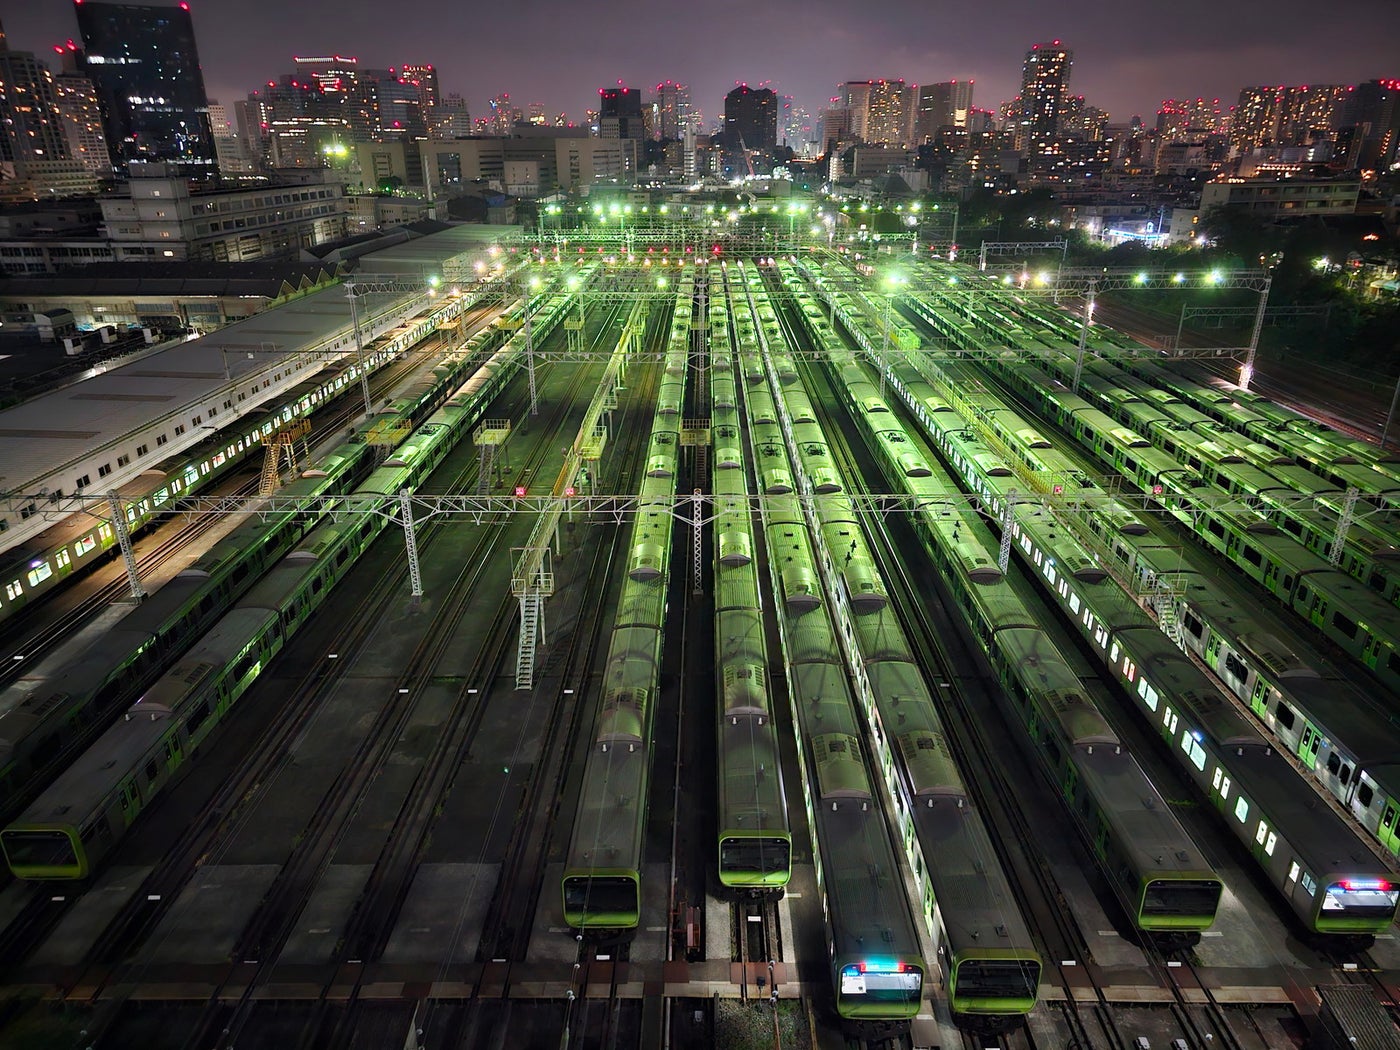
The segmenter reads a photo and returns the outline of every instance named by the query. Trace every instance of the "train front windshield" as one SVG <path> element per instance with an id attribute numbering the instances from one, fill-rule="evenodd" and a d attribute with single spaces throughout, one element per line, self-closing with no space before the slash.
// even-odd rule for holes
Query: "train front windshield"
<path id="1" fill-rule="evenodd" d="M 1219 881 L 1203 879 L 1197 880 L 1186 879 L 1178 880 L 1157 879 L 1149 881 L 1144 894 L 1141 911 L 1143 917 L 1200 916 L 1214 917 L 1223 887 Z"/>
<path id="2" fill-rule="evenodd" d="M 1387 881 L 1377 880 L 1348 880 L 1329 884 L 1322 905 L 1322 913 L 1325 918 L 1341 917 L 1391 920 L 1396 914 L 1400 888 Z"/>
<path id="3" fill-rule="evenodd" d="M 748 872 L 766 875 L 788 870 L 790 861 L 790 847 L 787 841 L 777 838 L 741 838 L 730 837 L 720 840 L 720 867 L 723 872 Z"/>
<path id="4" fill-rule="evenodd" d="M 862 963 L 844 965 L 840 972 L 838 995 L 838 1013 L 844 1016 L 910 1016 L 909 1011 L 917 1009 L 921 996 L 923 973 L 918 967 L 907 963 Z"/>
<path id="5" fill-rule="evenodd" d="M 574 876 L 566 879 L 564 883 L 565 913 L 591 916 L 637 915 L 639 909 L 636 880 L 625 876 Z"/>
<path id="6" fill-rule="evenodd" d="M 1041 970 L 1039 962 L 1032 960 L 979 960 L 962 961 L 957 970 L 955 996 L 959 999 L 1036 999 Z"/>
<path id="7" fill-rule="evenodd" d="M 78 873 L 80 865 L 70 836 L 62 830 L 17 830 L 0 831 L 0 841 L 11 870 L 19 877 L 44 877 Z"/>

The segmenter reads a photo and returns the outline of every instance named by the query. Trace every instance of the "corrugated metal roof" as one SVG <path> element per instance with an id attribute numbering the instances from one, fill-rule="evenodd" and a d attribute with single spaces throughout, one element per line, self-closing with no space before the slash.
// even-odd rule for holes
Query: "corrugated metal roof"
<path id="1" fill-rule="evenodd" d="M 1345 1045 L 1357 1050 L 1393 1050 L 1400 1045 L 1400 1030 L 1376 999 L 1369 988 L 1359 985 L 1333 984 L 1317 986 L 1326 1013 L 1329 1013 Z"/>
<path id="2" fill-rule="evenodd" d="M 344 289 L 337 284 L 273 308 L 198 339 L 170 346 L 62 389 L 51 391 L 0 413 L 0 492 L 33 493 L 57 472 L 83 473 L 81 462 L 103 463 L 102 448 L 167 415 L 207 403 L 227 384 L 223 374 L 227 365 L 234 390 L 250 386 L 253 376 L 280 370 L 285 359 L 315 348 L 350 329 L 351 320 Z M 454 261 L 460 262 L 518 228 L 456 226 L 362 258 L 361 268 L 368 272 L 427 276 Z M 144 294 L 156 298 L 200 278 L 200 265 L 194 264 L 187 280 L 159 278 L 141 282 Z M 103 479 L 103 487 L 115 486 L 157 457 L 149 457 Z M 259 404 L 252 396 L 231 412 L 221 412 L 215 421 L 224 425 Z M 90 289 L 103 284 L 129 288 L 131 276 L 107 279 L 82 274 Z M 71 482 L 58 486 L 71 493 Z"/>

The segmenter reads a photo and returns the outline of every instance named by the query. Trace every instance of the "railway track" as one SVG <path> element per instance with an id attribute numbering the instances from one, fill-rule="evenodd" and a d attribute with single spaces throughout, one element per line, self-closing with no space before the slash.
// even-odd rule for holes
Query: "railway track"
<path id="1" fill-rule="evenodd" d="M 324 663 L 310 668 L 293 691 L 293 699 L 279 711 L 277 721 L 260 742 L 252 760 L 220 789 L 200 816 L 189 825 L 167 857 L 107 927 L 87 955 L 97 963 L 85 976 L 99 992 L 119 978 L 124 981 L 113 1004 L 116 1008 L 145 971 L 138 950 L 165 915 L 197 868 L 215 858 L 237 826 L 238 814 L 247 814 L 262 787 L 275 780 L 277 772 L 290 758 L 288 750 L 292 742 L 309 729 L 337 676 L 327 675 Z M 361 645 L 378 625 L 377 611 L 402 583 L 402 559 L 394 558 L 387 569 L 381 572 L 340 633 L 337 645 Z M 326 844 L 324 834 L 304 836 L 288 865 L 304 872 L 313 846 Z M 367 762 L 369 741 L 362 744 L 354 763 L 361 771 L 361 787 L 372 779 L 373 762 Z M 420 531 L 420 551 L 429 548 L 441 531 L 431 524 Z M 290 890 L 270 894 L 293 918 L 298 909 L 289 905 Z M 381 715 L 382 738 L 392 743 L 397 738 Z M 405 694 L 397 693 L 389 709 L 399 707 Z M 106 1024 L 115 1018 L 117 1009 L 106 1010 Z M 476 468 L 472 460 L 458 479 Z M 135 962 L 124 966 L 120 960 L 135 955 Z M 344 776 L 335 787 L 344 796 Z M 59 916 L 49 909 L 50 924 Z M 481 559 L 471 558 L 466 564 L 479 564 Z M 483 537 L 492 535 L 494 530 L 483 530 Z M 245 935 L 243 947 L 253 945 Z M 342 804 L 336 812 L 347 812 Z"/>
<path id="2" fill-rule="evenodd" d="M 318 825 L 303 833 L 312 844 L 293 855 L 242 937 L 257 953 L 259 972 L 244 985 L 244 993 L 211 1046 L 233 1046 L 252 1013 L 254 987 L 267 978 L 310 897 L 417 711 L 425 688 L 455 639 L 488 564 L 500 557 L 506 519 L 498 514 L 478 528 L 473 546 L 461 553 L 462 570 L 436 605 L 433 617 L 395 683 L 393 696 L 368 734 L 355 761 L 317 811 Z M 367 962 L 379 955 L 393 930 L 412 879 L 418 854 L 433 824 L 437 806 L 482 715 L 486 700 L 470 683 L 490 682 L 509 648 L 514 609 L 507 600 L 494 608 L 486 635 L 459 687 L 446 722 L 439 725 L 433 746 L 403 799 L 391 834 L 384 843 L 342 935 L 334 974 L 323 983 L 303 1045 L 341 1046 L 354 1025 Z M 426 553 L 448 533 L 437 520 L 419 532 L 420 555 Z M 346 973 L 352 976 L 347 1002 L 336 1012 L 328 1008 L 328 996 Z M 470 464 L 448 483 L 448 491 L 467 491 L 475 479 L 476 463 Z M 522 469 L 537 472 L 549 458 L 549 442 L 539 442 Z M 559 407 L 546 425 L 556 429 L 568 410 Z M 216 1034 L 208 1021 L 222 1010 L 206 1013 L 206 1036 Z M 357 651 L 367 639 L 361 639 L 349 647 Z"/>

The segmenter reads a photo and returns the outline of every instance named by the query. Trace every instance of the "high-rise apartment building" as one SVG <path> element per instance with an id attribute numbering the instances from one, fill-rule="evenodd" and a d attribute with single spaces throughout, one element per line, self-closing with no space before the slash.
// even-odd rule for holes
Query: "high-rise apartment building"
<path id="1" fill-rule="evenodd" d="M 1163 143 L 1206 134 L 1222 134 L 1227 130 L 1230 118 L 1229 108 L 1222 105 L 1221 99 L 1198 97 L 1181 99 L 1174 98 L 1163 100 L 1157 115 L 1157 131 L 1161 134 Z"/>
<path id="2" fill-rule="evenodd" d="M 947 127 L 965 128 L 972 105 L 974 80 L 960 81 L 955 80 L 921 86 L 915 89 L 913 143 L 926 145 L 935 139 L 940 128 Z"/>
<path id="3" fill-rule="evenodd" d="M 1025 55 L 1020 93 L 1015 122 L 1017 147 L 1032 156 L 1047 152 L 1059 138 L 1069 93 L 1068 89 L 1074 54 L 1057 39 L 1047 43 L 1035 43 Z"/>
<path id="4" fill-rule="evenodd" d="M 866 119 L 865 138 L 867 142 L 892 145 L 901 145 L 908 141 L 911 131 L 911 92 L 902 79 L 882 79 L 871 81 Z"/>
<path id="5" fill-rule="evenodd" d="M 1331 139 L 1342 122 L 1344 107 L 1353 88 L 1340 85 L 1303 85 L 1305 86 L 1249 87 L 1242 89 L 1231 123 L 1230 138 L 1232 152 L 1246 154 L 1257 149 L 1300 146 Z"/>
<path id="6" fill-rule="evenodd" d="M 724 139 L 727 148 L 771 152 L 777 145 L 777 96 L 770 88 L 751 88 L 746 84 L 741 84 L 725 95 L 724 120 Z"/>
<path id="7" fill-rule="evenodd" d="M 207 101 L 188 3 L 167 7 L 118 4 L 85 0 L 74 7 L 84 47 L 83 68 L 96 88 L 113 165 L 124 173 L 130 161 L 164 162 L 191 176 L 208 177 L 217 172 L 213 138 L 206 111 Z"/>
<path id="8" fill-rule="evenodd" d="M 0 160 L 25 163 L 68 159 L 68 148 L 60 115 L 51 70 L 31 52 L 9 50 L 3 31 L 0 27 Z"/>

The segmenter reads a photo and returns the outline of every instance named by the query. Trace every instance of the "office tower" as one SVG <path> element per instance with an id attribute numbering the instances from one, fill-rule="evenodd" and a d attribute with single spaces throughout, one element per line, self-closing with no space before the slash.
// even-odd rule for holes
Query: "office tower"
<path id="1" fill-rule="evenodd" d="M 837 105 L 838 97 L 830 100 L 833 105 L 819 112 L 819 140 L 818 147 L 819 153 L 825 153 L 830 146 L 849 141 L 854 138 L 851 128 L 851 111 L 848 107 Z"/>
<path id="2" fill-rule="evenodd" d="M 1342 111 L 1337 154 L 1343 158 L 1347 167 L 1368 170 L 1385 170 L 1400 161 L 1400 79 L 1376 79 L 1359 84 L 1351 93 Z"/>
<path id="3" fill-rule="evenodd" d="M 1058 39 L 1047 43 L 1037 43 L 1026 53 L 1023 65 L 1022 85 L 1016 115 L 1016 145 L 1032 156 L 1052 151 L 1061 133 L 1063 115 L 1067 104 L 1069 82 L 1073 59 L 1073 52 L 1065 48 Z"/>
<path id="4" fill-rule="evenodd" d="M 106 3 L 87 0 L 74 6 L 85 53 L 81 65 L 96 89 L 114 167 L 124 174 L 130 161 L 163 161 L 189 176 L 210 177 L 217 172 L 213 139 L 206 110 L 207 101 L 188 3 L 170 7 Z"/>
<path id="5" fill-rule="evenodd" d="M 914 143 L 921 144 L 932 142 L 936 137 L 939 129 L 945 127 L 965 128 L 972 105 L 974 80 L 960 81 L 954 80 L 917 87 L 914 120 Z"/>
<path id="6" fill-rule="evenodd" d="M 844 108 L 849 112 L 847 132 L 850 138 L 865 141 L 873 81 L 849 81 L 842 84 L 838 91 L 837 101 L 839 108 Z"/>
<path id="7" fill-rule="evenodd" d="M 627 87 L 619 81 L 618 86 L 600 89 L 599 134 L 601 138 L 616 139 L 644 139 L 646 134 L 642 110 L 641 90 Z"/>
<path id="8" fill-rule="evenodd" d="M 297 78 L 302 81 L 313 80 L 326 94 L 350 94 L 359 78 L 358 58 L 334 55 L 322 57 L 306 57 L 294 56 Z"/>
<path id="9" fill-rule="evenodd" d="M 676 140 L 682 138 L 684 130 L 692 116 L 689 92 L 686 86 L 668 80 L 656 86 L 659 121 L 658 131 L 661 139 Z"/>
<path id="10" fill-rule="evenodd" d="M 414 85 L 418 90 L 420 108 L 426 119 L 440 100 L 440 92 L 438 75 L 434 66 L 430 64 L 406 64 L 399 67 L 398 76 L 400 81 Z"/>
<path id="11" fill-rule="evenodd" d="M 452 93 L 444 97 L 434 110 L 431 129 L 433 138 L 465 138 L 472 134 L 472 125 L 465 99 L 459 94 Z"/>
<path id="12" fill-rule="evenodd" d="M 770 88 L 751 88 L 744 83 L 731 90 L 725 97 L 724 114 L 724 137 L 727 148 L 771 152 L 777 145 L 777 101 L 775 93 Z"/>

